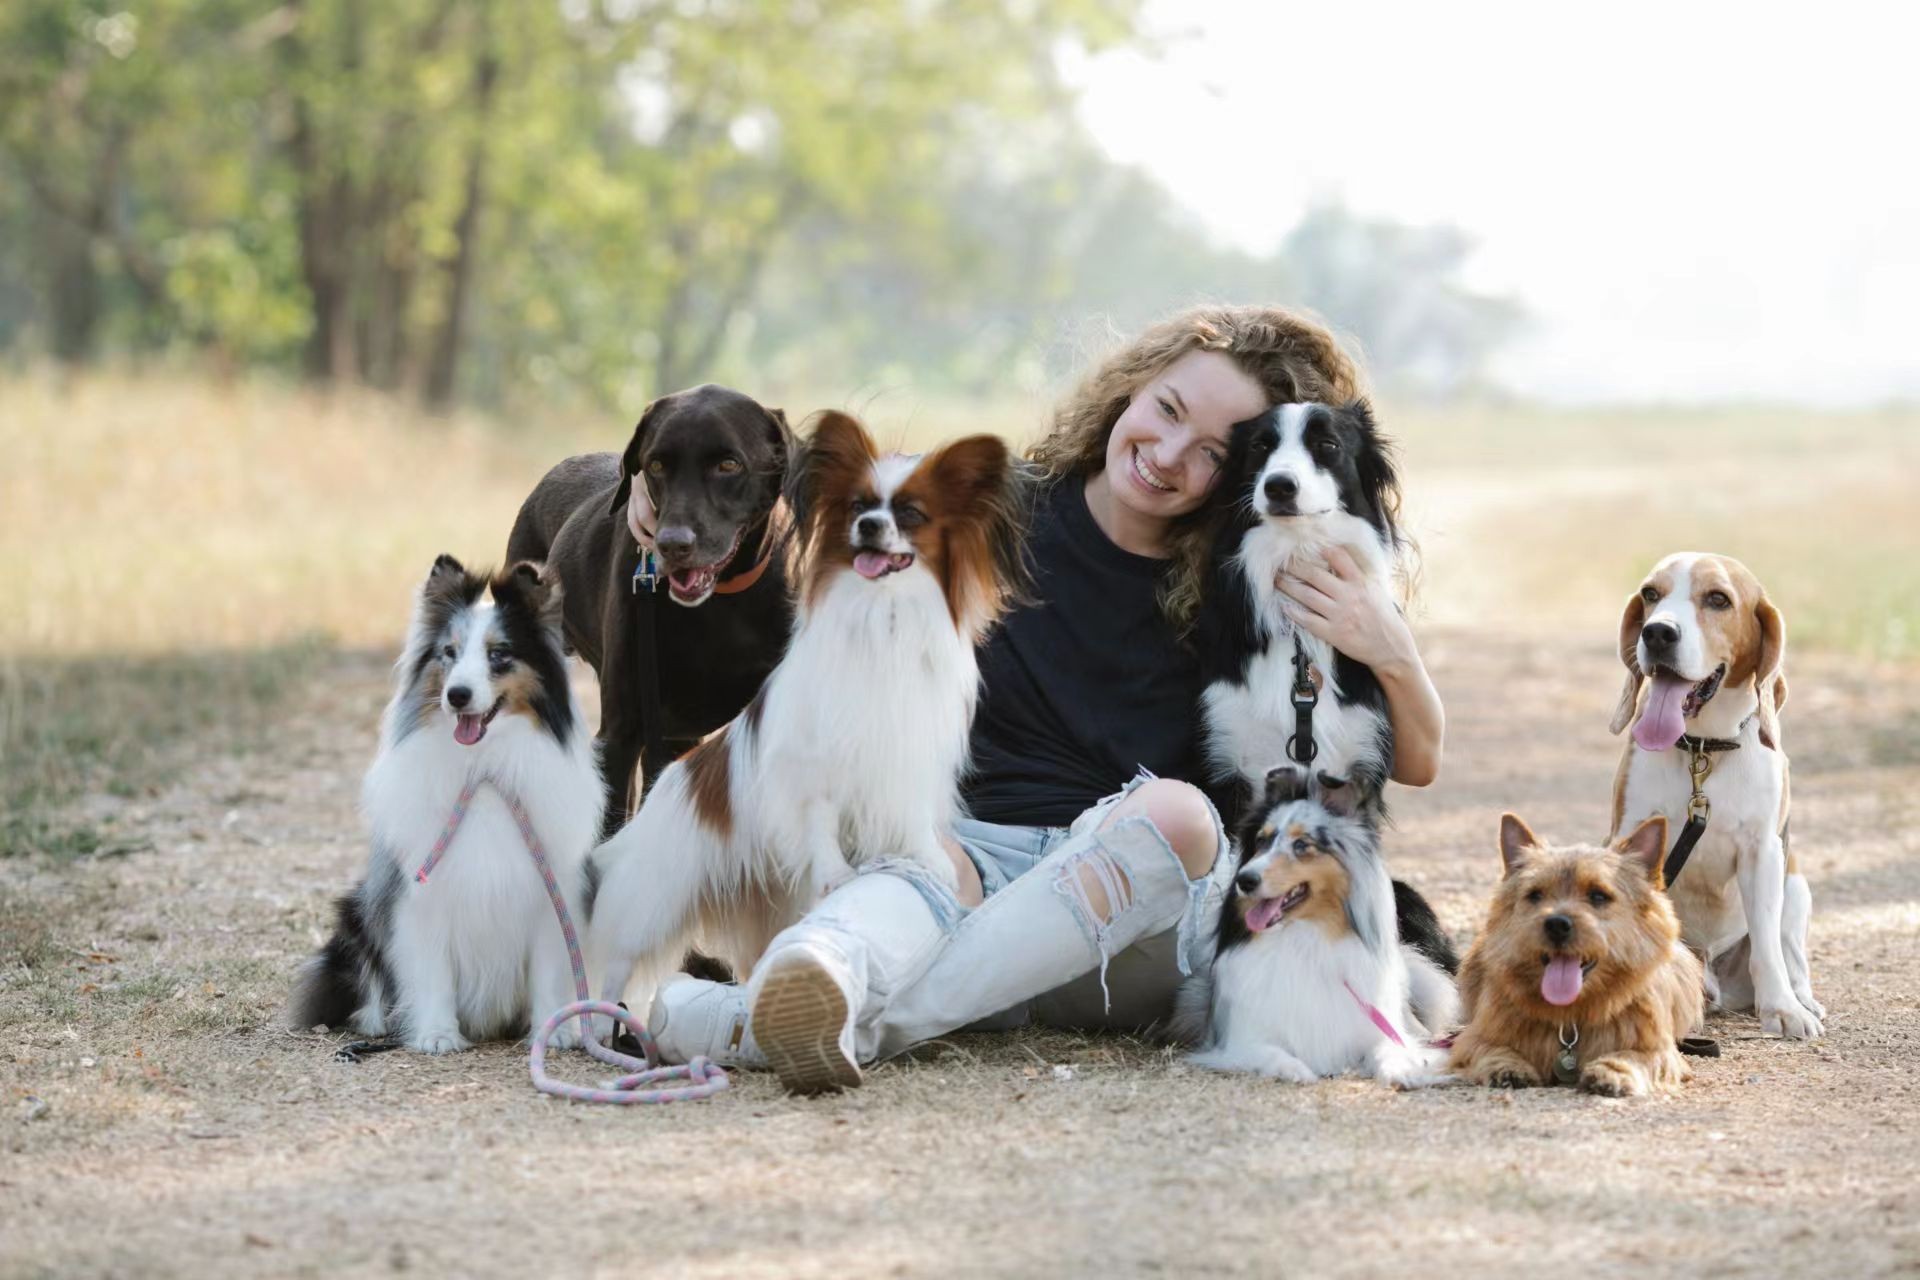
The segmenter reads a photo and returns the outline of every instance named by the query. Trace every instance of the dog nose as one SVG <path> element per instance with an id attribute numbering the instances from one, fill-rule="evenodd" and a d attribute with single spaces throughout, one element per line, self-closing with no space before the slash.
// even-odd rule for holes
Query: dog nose
<path id="1" fill-rule="evenodd" d="M 1679 641 L 1679 629 L 1671 623 L 1657 621 L 1648 623 L 1642 628 L 1641 637 L 1650 651 L 1662 651 L 1672 649 Z"/>
<path id="2" fill-rule="evenodd" d="M 1565 915 L 1558 914 L 1547 917 L 1544 923 L 1545 931 L 1549 939 L 1556 944 L 1566 942 L 1571 935 L 1574 926 L 1571 918 Z"/>
<path id="3" fill-rule="evenodd" d="M 671 526 L 660 529 L 655 536 L 655 548 L 664 556 L 683 558 L 692 554 L 698 535 L 688 526 Z"/>
<path id="4" fill-rule="evenodd" d="M 447 689 L 446 694 L 448 704 L 456 710 L 461 710 L 468 706 L 472 697 L 470 689 L 465 686 L 456 685 Z"/>
<path id="5" fill-rule="evenodd" d="M 862 539 L 878 539 L 884 534 L 885 522 L 882 517 L 872 514 L 868 514 L 860 517 L 856 523 L 856 532 Z"/>
<path id="6" fill-rule="evenodd" d="M 1255 871 L 1248 869 L 1238 873 L 1235 880 L 1236 887 L 1241 893 L 1251 894 L 1259 889 L 1262 879 L 1261 875 Z"/>
<path id="7" fill-rule="evenodd" d="M 1270 503 L 1283 504 L 1292 502 L 1298 494 L 1299 486 L 1297 479 L 1289 473 L 1276 473 L 1265 480 L 1263 488 L 1265 495 Z"/>

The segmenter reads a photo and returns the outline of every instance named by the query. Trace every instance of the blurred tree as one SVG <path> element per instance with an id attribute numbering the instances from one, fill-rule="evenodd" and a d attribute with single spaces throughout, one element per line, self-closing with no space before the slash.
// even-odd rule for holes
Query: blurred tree
<path id="1" fill-rule="evenodd" d="M 1155 181 L 1105 159 L 1078 124 L 1057 69 L 1060 49 L 1130 40 L 1141 0 L 140 0 L 7 0 L 0 28 L 0 343 L 31 337 L 62 360 L 85 360 L 98 350 L 194 349 L 225 365 L 277 363 L 320 383 L 350 381 L 416 393 L 429 403 L 585 396 L 630 411 L 659 391 L 717 375 L 863 387 L 908 370 L 958 391 L 1039 381 L 1036 353 L 1061 346 L 1062 318 L 1104 314 L 1123 328 L 1202 297 L 1300 299 L 1359 336 L 1383 379 L 1444 391 L 1469 384 L 1515 314 L 1458 284 L 1467 242 L 1448 229 L 1410 229 L 1318 209 L 1272 256 L 1219 248 Z"/>

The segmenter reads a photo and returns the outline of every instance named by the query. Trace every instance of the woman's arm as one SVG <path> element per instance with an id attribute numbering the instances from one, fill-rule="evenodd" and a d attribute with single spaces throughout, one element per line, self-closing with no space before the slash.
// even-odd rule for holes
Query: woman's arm
<path id="1" fill-rule="evenodd" d="M 1287 615 L 1307 631 L 1348 657 L 1371 668 L 1385 691 L 1394 735 L 1393 779 L 1407 785 L 1426 786 L 1437 778 L 1444 740 L 1444 710 L 1405 619 L 1382 584 L 1369 580 L 1345 548 L 1334 547 L 1327 554 L 1328 567 L 1304 566 L 1296 573 L 1283 571 L 1277 583 Z"/>

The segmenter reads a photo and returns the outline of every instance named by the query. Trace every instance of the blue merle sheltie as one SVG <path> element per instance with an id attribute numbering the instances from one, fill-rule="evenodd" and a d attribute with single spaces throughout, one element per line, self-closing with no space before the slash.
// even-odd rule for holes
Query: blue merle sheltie
<path id="1" fill-rule="evenodd" d="M 1177 1002 L 1173 1037 L 1194 1049 L 1189 1061 L 1206 1068 L 1260 1074 L 1300 1082 L 1356 1071 L 1402 1087 L 1430 1082 L 1444 1070 L 1445 1054 L 1424 1045 L 1435 1019 L 1458 1017 L 1449 969 L 1454 959 L 1429 910 L 1424 928 L 1439 941 L 1439 955 L 1400 941 L 1405 903 L 1385 869 L 1365 782 L 1328 789 L 1303 770 L 1288 766 L 1271 771 L 1262 799 L 1249 808 L 1236 839 L 1239 864 L 1217 926 L 1212 960 L 1183 985 Z"/>
<path id="2" fill-rule="evenodd" d="M 1391 449 L 1364 400 L 1337 407 L 1315 403 L 1279 405 L 1235 427 L 1221 481 L 1227 509 L 1213 544 L 1209 587 L 1195 630 L 1205 684 L 1201 708 L 1210 767 L 1226 791 L 1224 810 L 1230 828 L 1243 822 L 1262 798 L 1275 769 L 1299 768 L 1330 807 L 1348 815 L 1377 837 L 1387 815 L 1382 792 L 1392 769 L 1393 739 L 1386 694 L 1372 670 L 1308 633 L 1288 617 L 1276 580 L 1281 571 L 1304 562 L 1322 564 L 1330 547 L 1345 546 L 1366 576 L 1386 591 L 1405 542 L 1397 524 L 1399 486 Z M 1458 960 L 1432 909 L 1412 887 L 1395 880 L 1390 886 L 1407 963 L 1415 977 L 1415 1007 L 1430 1028 L 1450 1026 L 1457 1010 L 1451 979 Z"/>
<path id="3" fill-rule="evenodd" d="M 301 974 L 290 1005 L 291 1025 L 349 1027 L 367 1037 L 393 1035 L 411 1049 L 434 1054 L 465 1049 L 472 1041 L 524 1033 L 575 996 L 570 961 L 553 906 L 506 796 L 522 803 L 576 920 L 584 922 L 584 866 L 598 831 L 603 791 L 593 745 L 570 685 L 562 647 L 560 583 L 525 561 L 489 579 L 443 554 L 421 586 L 381 729 L 379 750 L 363 781 L 362 807 L 372 840 L 366 875 L 337 905 L 336 931 Z M 455 835 L 425 880 L 419 875 L 469 784 L 483 778 Z M 559 1048 L 578 1043 L 578 1024 L 567 1024 L 553 1038 Z"/>

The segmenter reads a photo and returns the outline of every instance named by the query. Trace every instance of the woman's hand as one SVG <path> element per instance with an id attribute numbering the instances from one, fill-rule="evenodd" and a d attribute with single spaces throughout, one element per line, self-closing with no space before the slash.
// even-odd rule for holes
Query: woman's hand
<path id="1" fill-rule="evenodd" d="M 1337 546 L 1327 549 L 1325 567 L 1297 560 L 1281 570 L 1275 585 L 1283 596 L 1283 610 L 1295 623 L 1342 654 L 1382 674 L 1419 663 L 1411 632 L 1385 584 L 1369 578 L 1346 547 Z"/>
<path id="2" fill-rule="evenodd" d="M 1275 580 L 1286 614 L 1301 628 L 1349 658 L 1372 669 L 1387 695 L 1389 717 L 1394 730 L 1393 779 L 1407 785 L 1426 786 L 1438 776 L 1444 734 L 1444 711 L 1406 622 L 1384 584 L 1367 578 L 1353 555 L 1341 546 L 1328 549 L 1325 568 L 1313 565 L 1287 566 Z"/>

